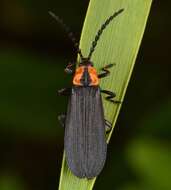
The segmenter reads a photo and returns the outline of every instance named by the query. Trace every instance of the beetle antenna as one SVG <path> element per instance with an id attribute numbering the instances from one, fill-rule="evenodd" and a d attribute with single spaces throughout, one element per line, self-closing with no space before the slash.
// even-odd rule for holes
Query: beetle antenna
<path id="1" fill-rule="evenodd" d="M 92 55 L 94 51 L 98 41 L 100 38 L 100 37 L 102 34 L 104 30 L 114 18 L 124 11 L 124 9 L 120 9 L 120 10 L 116 12 L 112 15 L 102 24 L 100 29 L 98 31 L 93 42 L 92 43 L 92 47 L 91 45 L 90 51 L 88 57 L 89 61 L 90 60 Z"/>
<path id="2" fill-rule="evenodd" d="M 80 47 L 79 49 L 79 45 L 74 35 L 71 31 L 69 27 L 63 22 L 64 21 L 52 12 L 50 10 L 48 13 L 58 22 L 65 31 L 67 33 L 68 37 L 73 43 L 74 47 L 76 48 L 77 52 L 80 56 L 81 59 L 83 59 L 83 57 Z"/>

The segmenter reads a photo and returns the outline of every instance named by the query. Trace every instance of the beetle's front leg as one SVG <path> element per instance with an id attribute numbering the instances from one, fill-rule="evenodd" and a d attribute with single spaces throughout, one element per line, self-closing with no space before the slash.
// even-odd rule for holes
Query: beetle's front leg
<path id="1" fill-rule="evenodd" d="M 98 78 L 103 78 L 109 75 L 110 73 L 110 71 L 108 69 L 114 66 L 116 64 L 109 64 L 105 66 L 100 70 L 104 71 L 98 75 Z"/>
<path id="2" fill-rule="evenodd" d="M 73 74 L 74 73 L 73 68 L 74 65 L 75 67 L 76 63 L 72 63 L 70 62 L 64 70 L 67 74 Z"/>
<path id="3" fill-rule="evenodd" d="M 67 96 L 69 96 L 71 93 L 71 88 L 63 88 L 59 90 L 58 91 L 58 95 Z"/>

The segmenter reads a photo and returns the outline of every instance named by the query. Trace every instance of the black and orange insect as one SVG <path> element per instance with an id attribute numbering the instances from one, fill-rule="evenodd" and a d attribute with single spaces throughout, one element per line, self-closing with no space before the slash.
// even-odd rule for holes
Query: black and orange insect
<path id="1" fill-rule="evenodd" d="M 107 19 L 102 25 L 98 31 L 92 44 L 89 55 L 86 57 L 83 56 L 78 44 L 73 34 L 60 18 L 55 15 L 51 12 L 49 12 L 65 30 L 70 38 L 74 44 L 80 57 L 80 62 L 78 63 L 70 64 L 66 67 L 65 71 L 70 74 L 74 74 L 73 77 L 73 86 L 70 88 L 64 88 L 58 91 L 60 95 L 70 95 L 67 111 L 67 113 L 59 116 L 59 119 L 65 128 L 64 147 L 65 150 L 67 163 L 72 173 L 80 178 L 87 178 L 89 179 L 97 176 L 101 171 L 105 163 L 107 150 L 107 146 L 105 134 L 105 128 L 111 128 L 111 124 L 105 120 L 104 116 L 104 112 L 102 102 L 101 93 L 107 94 L 106 99 L 113 103 L 121 103 L 115 100 L 114 101 L 115 93 L 107 90 L 103 90 L 99 87 L 100 79 L 107 76 L 110 73 L 108 69 L 113 66 L 113 64 L 109 64 L 102 69 L 102 73 L 98 74 L 91 61 L 91 57 L 94 51 L 98 41 L 102 33 L 108 24 L 118 15 L 124 10 L 122 8 Z M 78 65 L 74 72 L 72 68 L 74 65 Z"/>

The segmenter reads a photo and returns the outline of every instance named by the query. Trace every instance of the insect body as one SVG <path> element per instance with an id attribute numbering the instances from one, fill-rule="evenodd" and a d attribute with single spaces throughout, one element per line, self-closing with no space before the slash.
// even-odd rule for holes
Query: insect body
<path id="1" fill-rule="evenodd" d="M 100 172 L 103 167 L 105 160 L 106 156 L 107 146 L 105 136 L 105 123 L 103 110 L 100 90 L 99 85 L 99 79 L 97 75 L 96 70 L 88 62 L 86 66 L 79 66 L 76 70 L 75 75 L 73 79 L 73 87 L 72 87 L 70 99 L 66 116 L 65 129 L 65 145 L 66 156 L 67 162 L 72 172 L 77 176 L 82 178 L 83 177 L 91 178 L 97 176 Z"/>
<path id="2" fill-rule="evenodd" d="M 103 31 L 112 19 L 122 12 L 124 10 L 121 9 L 106 20 L 106 21 L 101 27 L 97 34 L 90 50 L 90 52 L 87 58 L 84 58 L 72 34 L 62 20 L 61 20 L 51 12 L 50 13 L 63 27 L 69 34 L 69 36 L 74 43 L 81 60 L 76 69 L 74 73 L 71 67 L 76 64 L 70 64 L 66 67 L 65 71 L 68 73 L 73 73 L 73 85 L 71 88 L 66 88 L 59 90 L 59 94 L 64 95 L 70 95 L 67 111 L 67 113 L 59 116 L 60 120 L 65 127 L 65 131 L 64 146 L 66 155 L 66 159 L 69 167 L 73 173 L 77 176 L 81 178 L 85 177 L 89 179 L 97 176 L 101 171 L 104 165 L 106 158 L 107 149 L 107 145 L 105 135 L 105 128 L 107 127 L 111 128 L 110 123 L 105 120 L 104 115 L 103 107 L 102 103 L 101 92 L 107 94 L 106 99 L 114 103 L 121 103 L 113 99 L 116 94 L 107 90 L 102 90 L 99 86 L 100 78 L 106 77 L 109 73 L 108 69 L 114 65 L 110 64 L 102 68 L 103 72 L 98 74 L 96 70 L 93 66 L 93 64 L 90 60 L 99 39 Z"/>

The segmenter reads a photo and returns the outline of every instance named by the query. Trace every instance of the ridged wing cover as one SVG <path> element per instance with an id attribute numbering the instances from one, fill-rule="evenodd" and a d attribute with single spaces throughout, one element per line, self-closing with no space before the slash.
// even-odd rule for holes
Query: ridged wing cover
<path id="1" fill-rule="evenodd" d="M 65 136 L 64 143 L 66 155 L 67 162 L 69 167 L 73 173 L 77 176 L 81 178 L 85 177 L 88 178 L 92 178 L 98 175 L 101 171 L 104 165 L 106 158 L 107 146 L 105 136 L 105 125 L 103 109 L 101 96 L 99 87 L 73 87 L 72 90 L 71 96 L 69 101 L 66 119 L 65 126 Z"/>

